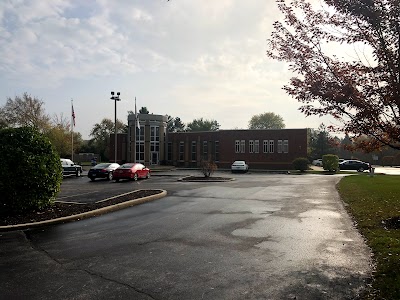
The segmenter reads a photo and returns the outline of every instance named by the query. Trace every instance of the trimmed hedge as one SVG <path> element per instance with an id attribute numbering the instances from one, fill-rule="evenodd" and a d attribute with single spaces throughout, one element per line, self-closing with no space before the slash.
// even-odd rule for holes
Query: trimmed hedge
<path id="1" fill-rule="evenodd" d="M 308 159 L 303 157 L 300 157 L 293 160 L 292 164 L 294 169 L 297 170 L 301 171 L 299 172 L 303 172 L 307 170 L 310 163 Z"/>
<path id="2" fill-rule="evenodd" d="M 49 139 L 44 136 L 33 128 L 27 127 L 22 127 L 18 128 L 8 128 L 0 130 L 0 155 L 1 159 L 0 170 L 0 209 L 4 214 L 28 211 L 45 207 L 53 203 L 58 192 L 62 181 L 62 169 L 59 156 L 55 151 Z"/>
<path id="3" fill-rule="evenodd" d="M 339 170 L 339 158 L 337 155 L 331 154 L 325 154 L 327 155 L 323 155 L 322 159 L 323 169 L 331 172 L 335 172 Z"/>

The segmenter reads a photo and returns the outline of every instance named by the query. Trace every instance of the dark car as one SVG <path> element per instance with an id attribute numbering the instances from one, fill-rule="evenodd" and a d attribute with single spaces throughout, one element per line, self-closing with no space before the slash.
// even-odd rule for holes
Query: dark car
<path id="1" fill-rule="evenodd" d="M 88 172 L 88 177 L 93 181 L 97 178 L 105 178 L 108 180 L 112 180 L 114 171 L 121 166 L 117 163 L 100 163 L 92 167 Z"/>
<path id="2" fill-rule="evenodd" d="M 357 160 L 344 160 L 343 162 L 339 163 L 339 166 L 340 170 L 356 170 L 359 172 L 363 172 L 370 169 L 370 165 L 369 163 Z"/>
<path id="3" fill-rule="evenodd" d="M 74 175 L 78 177 L 80 177 L 83 171 L 82 166 L 79 165 L 74 163 L 73 161 L 69 159 L 64 159 L 62 158 L 60 159 L 63 170 L 63 176 Z"/>
<path id="4" fill-rule="evenodd" d="M 121 179 L 135 180 L 135 181 L 140 178 L 149 178 L 150 176 L 150 169 L 149 169 L 142 164 L 140 163 L 125 163 L 115 170 L 113 179 L 117 181 L 117 182 Z"/>

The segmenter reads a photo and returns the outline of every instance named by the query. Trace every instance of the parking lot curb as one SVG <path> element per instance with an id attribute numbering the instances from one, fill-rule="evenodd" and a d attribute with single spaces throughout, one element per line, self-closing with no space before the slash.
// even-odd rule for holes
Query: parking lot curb
<path id="1" fill-rule="evenodd" d="M 193 177 L 190 175 L 186 176 L 185 176 L 178 179 L 177 181 L 184 182 L 204 182 L 202 183 L 211 182 L 226 182 L 233 181 L 236 179 L 234 178 L 214 179 L 203 180 L 199 179 L 193 179 L 185 180 L 188 178 Z"/>
<path id="2" fill-rule="evenodd" d="M 164 197 L 168 194 L 166 190 L 161 190 L 160 189 L 161 193 L 155 195 L 147 196 L 142 198 L 130 200 L 120 203 L 101 208 L 94 210 L 69 216 L 48 220 L 37 222 L 21 224 L 14 225 L 0 226 L 0 231 L 4 231 L 21 230 L 50 225 L 68 222 L 72 221 L 79 220 L 101 215 L 111 212 L 123 209 L 129 207 L 141 204 L 147 202 L 156 200 Z"/>

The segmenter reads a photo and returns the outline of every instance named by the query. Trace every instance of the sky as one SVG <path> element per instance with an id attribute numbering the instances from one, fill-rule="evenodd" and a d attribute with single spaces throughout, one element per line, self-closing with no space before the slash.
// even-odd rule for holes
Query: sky
<path id="1" fill-rule="evenodd" d="M 76 118 L 75 132 L 81 132 L 83 139 L 88 139 L 92 128 L 104 118 L 114 119 L 114 101 L 109 99 L 111 91 L 120 92 L 121 101 L 117 102 L 117 117 L 127 124 L 127 112 L 135 109 L 135 96 L 138 110 L 143 106 L 147 107 L 150 113 L 180 117 L 184 124 L 198 118 L 217 120 L 221 129 L 246 129 L 251 116 L 266 112 L 272 112 L 281 116 L 287 128 L 317 128 L 323 121 L 326 126 L 330 124 L 329 118 L 307 117 L 299 111 L 300 104 L 281 89 L 293 75 L 289 72 L 287 63 L 275 61 L 266 56 L 267 40 L 271 36 L 273 22 L 282 18 L 274 0 L 105 0 L 0 0 L 0 106 L 4 105 L 8 97 L 20 96 L 25 92 L 43 101 L 46 112 L 51 116 L 57 115 L 70 119 L 72 99 Z"/>

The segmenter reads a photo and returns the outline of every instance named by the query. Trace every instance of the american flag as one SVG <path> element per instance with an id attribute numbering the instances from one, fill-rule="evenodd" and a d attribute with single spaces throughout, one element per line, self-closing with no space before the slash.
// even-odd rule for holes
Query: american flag
<path id="1" fill-rule="evenodd" d="M 136 122 L 136 126 L 140 131 L 140 125 L 139 118 L 137 113 L 136 102 L 136 96 L 135 98 L 135 116 Z"/>
<path id="2" fill-rule="evenodd" d="M 74 128 L 76 126 L 75 121 L 75 115 L 73 105 L 72 103 L 72 115 Z"/>

